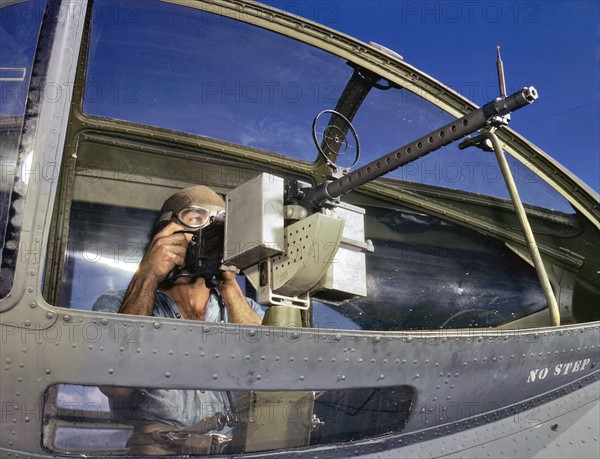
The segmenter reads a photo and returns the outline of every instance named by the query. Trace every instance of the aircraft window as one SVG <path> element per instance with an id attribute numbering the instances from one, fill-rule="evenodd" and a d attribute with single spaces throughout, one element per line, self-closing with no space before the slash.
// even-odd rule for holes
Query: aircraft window
<path id="1" fill-rule="evenodd" d="M 11 195 L 18 166 L 18 152 L 25 112 L 25 107 L 35 49 L 38 37 L 35 31 L 40 29 L 46 2 L 31 1 L 19 3 L 9 2 L 0 6 L 0 65 L 0 93 L 2 99 L 0 105 L 0 160 L 2 177 L 0 184 L 0 252 L 3 262 L 2 283 L 0 289 L 0 297 L 4 297 L 8 292 L 12 284 L 12 273 L 5 272 L 5 259 L 16 258 L 16 249 L 14 241 L 16 237 L 16 229 L 9 224 Z M 35 165 L 21 163 L 21 179 L 25 182 L 35 173 Z"/>
<path id="2" fill-rule="evenodd" d="M 367 208 L 366 234 L 375 244 L 375 252 L 367 255 L 368 296 L 340 306 L 333 306 L 313 300 L 313 324 L 315 328 L 386 330 L 492 327 L 543 309 L 546 303 L 533 268 L 498 241 L 466 228 L 413 212 L 373 208 Z M 155 211 L 75 201 L 71 209 L 69 238 L 59 306 L 90 310 L 95 300 L 106 291 L 125 290 L 147 246 Z M 246 288 L 244 277 L 240 276 L 242 288 Z"/>
<path id="3" fill-rule="evenodd" d="M 125 443 L 133 431 L 133 427 L 116 423 L 111 419 L 110 409 L 107 397 L 96 387 L 65 384 L 61 384 L 48 388 L 46 395 L 45 413 L 49 420 L 44 427 L 44 443 L 50 450 L 83 454 L 91 452 L 123 455 L 126 451 Z M 46 443 L 46 439 L 52 439 L 50 444 Z"/>
<path id="4" fill-rule="evenodd" d="M 546 304 L 534 269 L 501 242 L 470 229 L 412 211 L 363 205 L 366 211 L 365 228 L 367 238 L 373 241 L 376 252 L 367 254 L 368 297 L 339 306 L 332 306 L 313 300 L 313 326 L 319 328 L 379 330 L 432 329 L 496 326 L 543 309 Z M 146 249 L 157 210 L 174 188 L 161 186 L 167 176 L 144 175 L 167 170 L 170 163 L 174 174 L 181 169 L 192 177 L 207 168 L 209 163 L 176 163 L 162 155 L 151 159 L 142 152 L 110 147 L 100 142 L 80 142 L 72 202 L 69 209 L 68 234 L 60 252 L 65 254 L 62 263 L 48 263 L 49 267 L 59 265 L 63 268 L 46 283 L 57 291 L 44 292 L 48 301 L 62 307 L 90 310 L 97 299 L 105 292 L 126 289 Z M 246 175 L 240 177 L 221 164 L 223 176 L 245 181 Z M 243 289 L 250 298 L 255 295 L 243 276 L 238 276 Z M 559 228 L 566 237 L 578 234 L 580 228 Z M 102 169 L 113 164 L 111 158 L 118 158 L 119 172 Z M 134 171 L 123 167 L 130 159 L 140 166 Z M 547 231 L 558 232 L 558 227 L 547 226 Z"/>
<path id="5" fill-rule="evenodd" d="M 146 2 L 143 9 L 136 3 L 120 4 L 122 21 L 113 21 L 114 3 L 109 0 L 94 1 L 87 82 L 83 110 L 89 114 L 146 124 L 205 136 L 311 161 L 318 157 L 312 138 L 311 122 L 322 110 L 335 108 L 347 85 L 359 85 L 352 67 L 345 60 L 301 42 L 255 26 L 206 12 L 162 2 Z M 452 120 L 453 116 L 418 95 L 418 87 L 415 92 L 392 85 L 374 84 L 362 102 L 348 101 L 346 110 L 358 109 L 354 121 L 364 154 L 361 165 L 394 150 Z M 508 193 L 494 155 L 474 148 L 460 151 L 455 143 L 387 175 L 392 178 L 473 192 L 508 199 Z M 575 213 L 570 204 L 526 166 L 509 157 L 524 202 L 560 212 Z"/>
<path id="6" fill-rule="evenodd" d="M 315 326 L 322 327 L 373 330 L 425 330 L 453 328 L 494 327 L 546 308 L 546 302 L 534 269 L 500 242 L 469 229 L 429 216 L 406 211 L 367 207 L 365 227 L 366 237 L 372 240 L 376 251 L 366 256 L 367 280 L 367 296 L 338 306 L 313 301 L 313 318 Z"/>
<path id="7" fill-rule="evenodd" d="M 294 392 L 242 391 L 218 392 L 195 390 L 176 390 L 113 388 L 62 384 L 49 387 L 45 397 L 43 443 L 46 448 L 57 453 L 124 455 L 137 453 L 143 456 L 181 454 L 176 450 L 153 451 L 146 449 L 128 450 L 127 441 L 134 443 L 135 425 L 150 424 L 151 413 L 135 407 L 136 400 L 158 394 L 167 399 L 172 396 L 194 396 L 196 400 L 204 400 L 208 395 L 211 401 L 202 403 L 197 423 L 206 417 L 211 418 L 210 433 L 224 436 L 223 451 L 229 453 L 254 452 L 361 440 L 402 431 L 408 421 L 416 392 L 412 386 L 401 386 L 309 392 Z M 126 389 L 128 394 L 125 398 L 115 398 L 115 389 Z M 166 447 L 158 438 L 158 447 Z M 102 392 L 111 393 L 110 399 Z M 175 423 L 161 418 L 162 422 Z M 220 417 L 220 412 L 228 418 Z M 144 442 L 149 447 L 147 437 Z"/>
<path id="8" fill-rule="evenodd" d="M 120 2 L 122 22 L 113 20 L 114 0 L 99 0 L 94 2 L 91 31 L 89 63 L 83 109 L 86 113 L 192 133 L 311 161 L 318 157 L 311 135 L 311 121 L 320 111 L 334 106 L 353 70 L 343 60 L 326 52 L 284 36 L 244 23 L 199 10 L 157 1 L 144 2 L 144 9 L 135 2 Z"/>

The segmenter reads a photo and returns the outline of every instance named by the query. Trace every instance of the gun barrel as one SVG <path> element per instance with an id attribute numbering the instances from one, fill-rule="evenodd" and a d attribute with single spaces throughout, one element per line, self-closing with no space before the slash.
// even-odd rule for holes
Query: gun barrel
<path id="1" fill-rule="evenodd" d="M 527 87 L 507 97 L 497 99 L 478 109 L 366 165 L 336 180 L 326 182 L 308 191 L 303 201 L 316 208 L 322 206 L 325 202 L 336 199 L 342 195 L 381 176 L 478 130 L 488 125 L 494 117 L 502 117 L 532 102 L 538 98 L 537 91 L 534 87 Z"/>

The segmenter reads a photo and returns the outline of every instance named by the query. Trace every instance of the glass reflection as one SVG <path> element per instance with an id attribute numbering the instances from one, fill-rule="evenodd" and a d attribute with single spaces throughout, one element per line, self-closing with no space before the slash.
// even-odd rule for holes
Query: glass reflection
<path id="1" fill-rule="evenodd" d="M 367 206 L 366 235 L 374 244 L 375 252 L 367 254 L 367 297 L 354 300 L 339 307 L 313 301 L 313 318 L 315 326 L 320 327 L 336 324 L 338 328 L 376 330 L 420 330 L 450 328 L 493 327 L 543 309 L 547 306 L 534 269 L 501 242 L 471 230 L 434 217 L 407 210 L 396 210 Z"/>
<path id="2" fill-rule="evenodd" d="M 0 288 L 0 299 L 10 292 L 13 279 L 13 271 L 17 256 L 18 230 L 10 221 L 11 215 L 11 205 L 20 199 L 27 186 L 22 187 L 19 193 L 13 191 L 15 176 L 20 177 L 25 186 L 32 175 L 39 178 L 41 165 L 31 165 L 32 159 L 31 153 L 19 163 L 18 153 L 25 116 L 25 108 L 36 46 L 46 4 L 46 1 L 25 1 L 21 2 L 0 2 L 0 92 L 1 96 L 0 111 L 0 162 L 2 169 L 2 179 L 0 183 L 0 254 L 2 258 L 2 268 Z"/>
<path id="3" fill-rule="evenodd" d="M 352 71 L 341 58 L 287 37 L 207 12 L 156 1 L 144 2 L 144 9 L 135 2 L 120 2 L 121 16 L 131 18 L 126 24 L 114 20 L 112 0 L 94 1 L 89 62 L 84 107 L 86 113 L 197 134 L 312 161 L 318 156 L 311 135 L 311 121 L 322 110 L 334 106 Z"/>

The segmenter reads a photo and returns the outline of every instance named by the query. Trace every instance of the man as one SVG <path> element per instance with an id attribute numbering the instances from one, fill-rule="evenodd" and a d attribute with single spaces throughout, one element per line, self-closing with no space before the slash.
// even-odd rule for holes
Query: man
<path id="1" fill-rule="evenodd" d="M 221 272 L 218 276 L 218 285 L 210 289 L 204 279 L 184 271 L 188 246 L 193 243 L 191 232 L 209 225 L 214 217 L 225 211 L 224 200 L 210 188 L 203 186 L 194 186 L 179 191 L 165 201 L 158 217 L 152 240 L 126 291 L 112 292 L 102 295 L 92 307 L 97 311 L 215 322 L 220 321 L 244 324 L 261 324 L 264 313 L 258 304 L 244 296 L 233 272 Z M 223 438 L 204 434 L 217 426 L 222 429 L 222 417 L 217 417 L 216 413 L 226 413 L 229 405 L 223 393 L 210 391 L 190 390 L 138 389 L 114 387 L 101 387 L 102 391 L 108 396 L 113 417 L 117 421 L 135 426 L 134 433 L 128 442 L 129 454 L 202 454 L 218 452 Z"/>

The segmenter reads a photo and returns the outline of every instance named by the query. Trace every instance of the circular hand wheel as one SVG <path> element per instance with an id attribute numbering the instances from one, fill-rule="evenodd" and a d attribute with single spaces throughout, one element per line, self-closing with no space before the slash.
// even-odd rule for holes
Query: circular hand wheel
<path id="1" fill-rule="evenodd" d="M 342 114 L 334 110 L 324 110 L 315 117 L 312 127 L 313 139 L 319 152 L 327 162 L 330 165 L 337 169 L 348 170 L 355 166 L 359 160 L 360 154 L 360 143 L 355 129 L 350 121 Z M 349 166 L 341 166 L 335 162 L 348 153 L 352 152 L 355 149 L 354 161 Z M 318 124 L 322 116 L 327 114 L 331 115 L 327 124 L 321 131 Z M 348 132 L 352 133 L 352 138 L 348 139 Z M 321 141 L 318 140 L 320 135 Z"/>

